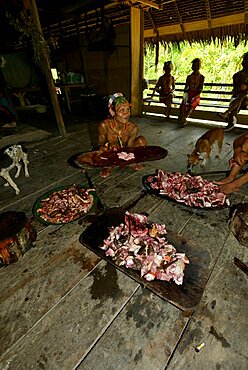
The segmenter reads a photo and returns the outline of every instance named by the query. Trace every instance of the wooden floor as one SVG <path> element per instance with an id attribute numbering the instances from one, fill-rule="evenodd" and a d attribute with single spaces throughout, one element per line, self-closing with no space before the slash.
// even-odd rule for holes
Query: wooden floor
<path id="1" fill-rule="evenodd" d="M 183 370 L 228 369 L 246 370 L 248 366 L 247 345 L 248 341 L 247 276 L 233 264 L 233 258 L 237 257 L 248 263 L 248 249 L 238 243 L 228 227 L 229 209 L 205 211 L 194 210 L 148 194 L 144 196 L 141 179 L 144 174 L 153 173 L 157 167 L 170 171 L 186 171 L 186 159 L 196 140 L 207 129 L 196 125 L 180 128 L 176 122 L 155 118 L 145 117 L 135 119 L 142 133 L 148 138 L 149 144 L 164 146 L 170 154 L 160 161 L 148 162 L 140 172 L 130 168 L 116 169 L 109 178 L 101 179 L 98 169 L 88 171 L 102 202 L 106 207 L 133 205 L 130 210 L 138 212 L 148 212 L 151 220 L 164 223 L 171 230 L 196 242 L 200 249 L 208 251 L 210 259 L 207 281 L 202 299 L 192 312 L 183 311 L 154 294 L 97 256 L 79 242 L 79 237 L 89 224 L 87 220 L 60 226 L 46 227 L 37 221 L 33 222 L 38 234 L 33 247 L 17 262 L 0 269 L 1 284 L 0 289 L 1 315 L 0 334 L 1 346 L 0 369 L 25 370 L 34 369 L 125 370 Z M 38 197 L 49 190 L 65 184 L 78 183 L 87 185 L 83 171 L 69 166 L 66 160 L 75 153 L 90 150 L 92 142 L 90 138 L 93 125 L 83 121 L 64 139 L 53 135 L 43 140 L 27 144 L 30 163 L 30 178 L 20 177 L 17 181 L 22 193 L 16 197 L 13 189 L 4 187 L 0 178 L 0 211 L 21 210 L 31 217 L 33 204 Z M 205 170 L 226 170 L 232 151 L 233 139 L 243 132 L 232 131 L 225 134 L 223 150 L 220 160 L 214 158 L 209 161 Z M 247 185 L 230 197 L 231 204 L 248 201 Z M 204 342 L 205 346 L 198 352 L 194 348 Z M 203 172 L 199 166 L 195 171 Z"/>

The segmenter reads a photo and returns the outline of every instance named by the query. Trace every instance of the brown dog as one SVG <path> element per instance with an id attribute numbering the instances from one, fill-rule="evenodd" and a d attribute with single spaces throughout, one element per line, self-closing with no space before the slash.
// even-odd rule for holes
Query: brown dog
<path id="1" fill-rule="evenodd" d="M 204 167 L 206 163 L 206 162 L 209 158 L 212 150 L 213 145 L 217 140 L 218 148 L 218 152 L 216 156 L 214 157 L 219 158 L 222 149 L 224 134 L 224 132 L 222 128 L 212 128 L 205 133 L 198 139 L 196 143 L 195 148 L 191 154 L 188 154 L 188 165 L 187 167 L 189 171 L 202 159 L 203 159 L 201 166 Z M 202 156 L 205 152 L 205 158 L 202 158 Z"/>

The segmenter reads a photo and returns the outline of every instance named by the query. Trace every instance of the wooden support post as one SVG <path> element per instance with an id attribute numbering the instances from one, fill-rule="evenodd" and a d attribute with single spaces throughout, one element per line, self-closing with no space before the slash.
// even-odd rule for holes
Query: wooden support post
<path id="1" fill-rule="evenodd" d="M 143 11 L 140 9 L 132 7 L 130 11 L 131 11 L 131 27 L 130 31 L 131 35 L 130 40 L 131 38 L 131 92 L 132 114 L 135 115 L 141 115 L 142 111 L 142 105 L 143 93 L 142 89 L 143 69 Z"/>
<path id="2" fill-rule="evenodd" d="M 63 118 L 61 112 L 60 107 L 55 89 L 55 87 L 51 71 L 50 63 L 50 59 L 46 49 L 45 47 L 43 50 L 41 61 L 42 65 L 46 78 L 50 95 L 55 115 L 60 135 L 63 137 L 66 137 L 66 131 Z M 37 8 L 35 0 L 31 0 L 31 12 L 33 20 L 37 28 L 37 32 L 39 32 L 42 36 L 42 30 L 40 22 Z"/>

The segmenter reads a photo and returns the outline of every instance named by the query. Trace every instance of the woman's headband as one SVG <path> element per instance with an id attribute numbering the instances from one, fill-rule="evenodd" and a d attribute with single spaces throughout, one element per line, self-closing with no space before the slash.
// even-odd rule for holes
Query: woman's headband
<path id="1" fill-rule="evenodd" d="M 123 98 L 123 102 L 127 99 L 125 98 L 124 98 L 123 94 L 119 92 L 117 92 L 110 96 L 108 103 L 108 108 L 110 108 L 113 104 L 113 103 L 116 99 L 117 98 Z"/>

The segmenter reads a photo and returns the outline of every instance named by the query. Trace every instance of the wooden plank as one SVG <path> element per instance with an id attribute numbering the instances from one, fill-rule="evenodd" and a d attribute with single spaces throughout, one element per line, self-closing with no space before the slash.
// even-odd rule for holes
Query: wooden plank
<path id="1" fill-rule="evenodd" d="M 21 363 L 22 368 L 28 369 L 40 367 L 44 367 L 48 370 L 63 369 L 72 369 L 85 356 L 106 330 L 133 295 L 138 288 L 138 285 L 126 276 L 113 268 L 108 264 L 101 262 L 93 271 L 84 278 L 52 309 L 29 331 L 28 335 L 24 337 L 8 352 L 2 357 L 1 361 L 3 368 L 8 366 L 8 369 L 17 369 Z"/>
<path id="2" fill-rule="evenodd" d="M 230 233 L 228 226 L 229 215 L 230 209 L 225 207 L 224 209 L 214 210 L 203 210 L 197 209 L 194 214 L 190 220 L 181 231 L 181 233 L 186 239 L 189 238 L 193 239 L 197 243 L 204 243 L 204 249 L 208 250 L 210 257 L 210 266 L 209 268 L 211 271 L 215 264 L 220 252 L 224 246 L 227 238 Z M 241 202 L 244 198 L 244 196 L 240 195 L 241 196 L 233 194 L 230 198 L 232 205 L 232 199 L 235 199 L 235 203 L 239 199 Z"/>
<path id="3" fill-rule="evenodd" d="M 178 341 L 189 319 L 186 318 L 179 310 L 167 303 L 162 301 L 157 297 L 145 289 L 139 288 L 130 301 L 112 324 L 88 354 L 82 359 L 80 364 L 77 368 L 78 370 L 103 369 L 107 369 L 111 370 L 118 369 L 126 370 L 131 369 L 139 370 L 150 369 L 164 369 L 166 364 Z"/>
<path id="4" fill-rule="evenodd" d="M 130 23 L 131 31 L 130 29 L 131 49 L 131 94 L 132 112 L 136 115 L 141 114 L 142 102 L 142 94 L 141 83 L 143 76 L 143 50 L 142 46 L 143 40 L 143 28 L 142 17 L 143 13 L 141 9 L 133 7 L 131 7 L 130 12 Z"/>
<path id="5" fill-rule="evenodd" d="M 141 195 L 144 190 L 142 183 L 142 178 L 144 174 L 151 170 L 151 169 L 147 163 L 140 171 L 136 171 L 132 168 L 126 168 L 122 170 L 116 170 L 121 171 L 121 175 L 116 183 L 112 178 L 112 186 L 106 188 L 104 184 L 105 189 L 104 192 L 101 192 L 102 186 L 96 188 L 99 189 L 98 193 L 101 197 L 101 200 L 108 208 L 116 206 L 121 206 L 125 204 L 130 204 L 134 200 Z"/>
<path id="6" fill-rule="evenodd" d="M 244 13 L 236 13 L 238 14 L 234 14 L 226 16 L 214 18 L 211 19 L 211 27 L 214 28 L 220 27 L 228 25 L 243 24 L 244 22 Z M 179 24 L 174 24 L 176 25 L 171 25 L 160 27 L 159 26 L 157 30 L 159 33 L 160 37 L 163 36 L 169 35 L 180 34 L 182 31 Z M 203 21 L 199 22 L 199 21 L 187 22 L 183 23 L 183 25 L 186 30 L 195 31 L 199 31 L 199 24 L 200 22 L 200 28 L 201 30 L 206 29 L 207 32 L 208 28 L 209 28 L 207 20 Z M 144 31 L 144 39 L 154 37 L 156 37 L 156 33 L 155 33 L 154 29 L 148 29 Z"/>
<path id="7" fill-rule="evenodd" d="M 216 122 L 216 124 L 226 126 L 226 123 L 218 117 L 217 113 L 219 112 L 223 112 L 223 109 L 220 109 L 216 107 L 216 111 L 204 110 L 202 110 L 199 106 L 192 114 L 189 118 L 193 118 L 201 120 L 201 121 L 205 120 L 209 121 Z M 142 111 L 142 112 L 147 113 L 164 114 L 164 106 L 162 105 L 154 105 L 150 104 L 150 105 L 143 104 Z M 241 124 L 245 125 L 244 129 L 246 129 L 247 123 L 247 115 L 245 114 L 239 113 L 237 117 L 238 119 L 238 123 Z M 173 115 L 179 116 L 179 110 L 178 106 L 177 108 L 172 107 L 171 110 L 171 116 L 175 116 Z"/>
<path id="8" fill-rule="evenodd" d="M 1 287 L 0 299 L 1 309 L 0 336 L 2 345 L 0 355 L 4 354 L 7 351 L 26 335 L 38 321 L 50 311 L 72 289 L 96 266 L 99 260 L 95 254 L 91 253 L 78 242 L 78 236 L 83 229 L 83 225 L 73 224 L 63 226 L 63 232 L 57 227 L 54 231 L 51 226 L 44 233 L 40 233 L 34 247 L 24 254 L 23 258 L 16 263 L 11 264 L 5 269 L 0 269 Z"/>
<path id="9" fill-rule="evenodd" d="M 55 89 L 54 81 L 52 76 L 51 69 L 50 61 L 48 53 L 48 46 L 43 43 L 42 42 L 43 35 L 38 12 L 35 0 L 31 0 L 30 5 L 31 14 L 33 19 L 34 25 L 35 23 L 36 32 L 40 34 L 40 37 L 35 41 L 39 43 L 39 47 L 41 52 L 39 56 L 42 59 L 40 60 L 46 78 L 49 91 L 51 100 L 53 105 L 55 115 L 58 126 L 59 131 L 62 137 L 66 137 L 66 132 L 64 123 Z"/>
<path id="10" fill-rule="evenodd" d="M 173 356 L 168 368 L 170 370 L 184 369 L 197 370 L 206 364 L 208 369 L 235 369 L 246 370 L 248 361 L 247 356 L 248 328 L 247 321 L 247 299 L 248 283 L 247 276 L 233 264 L 233 258 L 237 256 L 244 261 L 248 261 L 248 249 L 240 245 L 231 233 L 219 257 L 206 288 L 204 296 L 189 325 Z M 206 343 L 199 353 L 196 353 L 194 347 L 202 342 Z"/>

